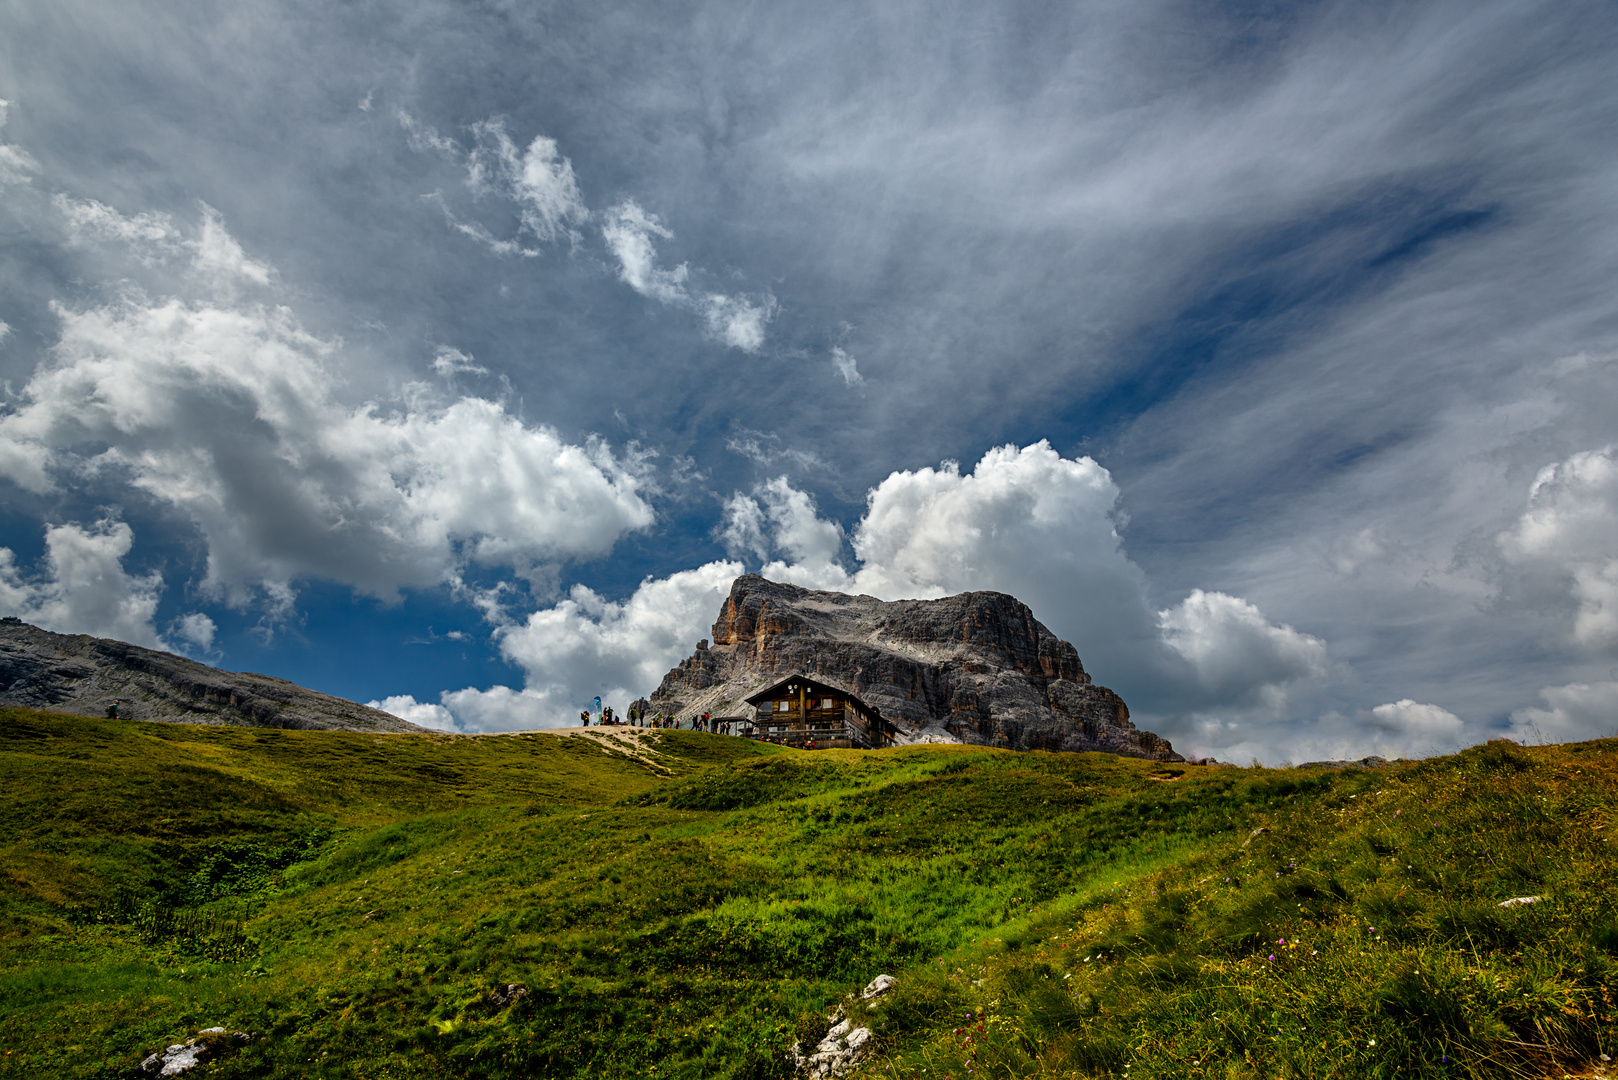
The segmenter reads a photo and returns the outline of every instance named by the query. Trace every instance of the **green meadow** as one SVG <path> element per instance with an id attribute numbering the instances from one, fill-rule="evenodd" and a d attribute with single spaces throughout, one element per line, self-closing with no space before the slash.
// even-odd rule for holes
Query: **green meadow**
<path id="1" fill-rule="evenodd" d="M 790 1077 L 794 1040 L 822 1035 L 839 1004 L 876 1032 L 863 1077 L 1549 1077 L 1601 1075 L 1605 1055 L 1618 1057 L 1617 740 L 1539 748 L 1500 743 L 1371 772 L 1206 768 L 1088 755 L 1023 754 L 956 746 L 808 753 L 693 732 L 642 732 L 627 747 L 571 736 L 402 736 L 158 725 L 0 709 L 0 1077 L 125 1077 L 146 1053 L 215 1025 L 254 1034 L 248 1046 L 187 1077 Z M 849 1000 L 877 973 L 896 975 L 899 987 L 874 1007 Z M 525 992 L 504 1003 L 490 993 L 514 985 Z"/>

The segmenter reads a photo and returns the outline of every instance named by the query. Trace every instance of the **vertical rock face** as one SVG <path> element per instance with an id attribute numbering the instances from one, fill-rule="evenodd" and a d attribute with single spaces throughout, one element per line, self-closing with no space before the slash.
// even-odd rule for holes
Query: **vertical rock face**
<path id="1" fill-rule="evenodd" d="M 707 641 L 668 674 L 650 698 L 653 709 L 680 714 L 708 711 L 720 715 L 752 715 L 743 698 L 784 676 L 800 672 L 849 689 L 897 726 L 905 741 L 956 741 L 1018 749 L 1093 750 L 1164 760 L 1181 760 L 1165 740 L 1132 726 L 1125 702 L 1110 690 L 1093 684 L 1072 645 L 1055 637 L 1023 603 L 1004 593 L 973 592 L 940 599 L 884 602 L 871 597 L 813 591 L 747 574 L 736 580 Z"/>

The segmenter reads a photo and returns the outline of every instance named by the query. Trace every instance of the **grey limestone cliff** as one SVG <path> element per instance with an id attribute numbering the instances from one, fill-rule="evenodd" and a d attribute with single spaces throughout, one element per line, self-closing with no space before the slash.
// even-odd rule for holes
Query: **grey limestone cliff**
<path id="1" fill-rule="evenodd" d="M 265 675 L 226 672 L 183 657 L 114 640 L 53 633 L 25 623 L 0 621 L 0 704 L 30 707 L 87 716 L 105 717 L 115 701 L 119 717 L 139 720 L 297 729 L 325 729 L 386 732 L 421 732 L 427 730 L 378 710 Z"/>
<path id="2" fill-rule="evenodd" d="M 808 590 L 747 574 L 736 580 L 712 631 L 712 644 L 701 642 L 692 656 L 668 673 L 650 697 L 653 709 L 673 714 L 752 715 L 743 698 L 784 676 L 799 672 L 844 687 L 877 709 L 900 730 L 902 742 L 963 742 L 1019 749 L 1098 751 L 1170 761 L 1182 760 L 1165 740 L 1131 725 L 1127 706 L 1117 694 L 1092 682 L 1072 645 L 1057 638 L 1016 598 L 997 592 L 972 592 L 935 600 L 881 601 L 871 597 Z"/>

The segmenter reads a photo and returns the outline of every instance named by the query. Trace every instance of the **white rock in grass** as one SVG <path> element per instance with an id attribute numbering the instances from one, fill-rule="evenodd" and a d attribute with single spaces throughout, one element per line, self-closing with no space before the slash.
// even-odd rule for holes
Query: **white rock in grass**
<path id="1" fill-rule="evenodd" d="M 145 1058 L 136 1069 L 139 1075 L 163 1078 L 178 1076 L 204 1062 L 213 1059 L 250 1041 L 252 1036 L 244 1032 L 227 1033 L 224 1027 L 212 1027 L 198 1032 L 196 1036 L 181 1044 L 174 1044 Z"/>
<path id="2" fill-rule="evenodd" d="M 861 994 L 862 999 L 869 1000 L 884 995 L 894 987 L 897 981 L 894 977 L 884 974 L 880 974 L 864 988 Z"/>
<path id="3" fill-rule="evenodd" d="M 873 1038 L 873 1032 L 868 1027 L 855 1027 L 850 1020 L 833 1014 L 834 1023 L 810 1053 L 803 1053 L 803 1043 L 794 1044 L 792 1051 L 798 1072 L 814 1080 L 838 1080 L 854 1070 L 866 1054 L 868 1042 Z M 880 975 L 866 987 L 861 996 L 867 1000 L 878 997 L 890 991 L 897 982 L 892 976 Z"/>
<path id="4" fill-rule="evenodd" d="M 1532 905 L 1541 901 L 1543 898 L 1539 896 L 1526 896 L 1511 898 L 1501 902 L 1497 906 L 1504 908 Z"/>

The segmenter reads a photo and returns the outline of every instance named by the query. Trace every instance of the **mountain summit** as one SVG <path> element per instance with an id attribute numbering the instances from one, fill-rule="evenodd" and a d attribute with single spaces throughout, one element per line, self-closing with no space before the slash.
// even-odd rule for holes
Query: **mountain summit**
<path id="1" fill-rule="evenodd" d="M 654 709 L 673 714 L 752 715 L 743 699 L 782 677 L 799 673 L 844 687 L 875 708 L 900 732 L 900 742 L 962 742 L 1006 748 L 1104 752 L 1169 761 L 1182 761 L 1166 740 L 1131 725 L 1127 706 L 1117 694 L 1092 682 L 1072 645 L 1055 637 L 1017 598 L 998 592 L 971 592 L 934 600 L 881 601 L 869 596 L 809 590 L 750 574 L 737 578 L 707 641 L 665 677 L 649 699 Z"/>
<path id="2" fill-rule="evenodd" d="M 87 716 L 117 715 L 125 719 L 274 728 L 390 732 L 421 732 L 426 730 L 382 711 L 305 688 L 285 680 L 259 674 L 227 672 L 187 658 L 110 639 L 58 634 L 10 618 L 0 621 L 0 705 L 25 706 Z"/>

